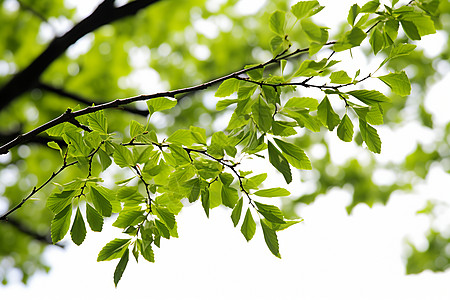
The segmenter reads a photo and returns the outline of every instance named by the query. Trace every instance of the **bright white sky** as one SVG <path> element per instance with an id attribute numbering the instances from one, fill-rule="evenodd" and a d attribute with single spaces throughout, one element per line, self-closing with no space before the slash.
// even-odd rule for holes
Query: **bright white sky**
<path id="1" fill-rule="evenodd" d="M 180 238 L 162 242 L 162 249 L 156 251 L 156 263 L 152 264 L 142 260 L 138 265 L 131 259 L 118 288 L 114 289 L 113 274 L 117 261 L 97 263 L 96 258 L 98 252 L 106 243 L 120 234 L 111 228 L 100 234 L 89 232 L 84 245 L 78 247 L 69 242 L 65 251 L 53 247 L 45 254 L 52 267 L 50 274 L 33 276 L 27 288 L 20 284 L 11 284 L 6 287 L 0 287 L 0 294 L 2 299 L 123 299 L 304 299 L 343 299 L 347 300 L 374 299 L 450 299 L 450 271 L 439 273 L 424 272 L 418 275 L 405 275 L 404 257 L 405 251 L 405 238 L 410 238 L 419 246 L 424 244 L 423 233 L 428 227 L 428 219 L 414 213 L 422 207 L 433 189 L 437 198 L 450 193 L 449 176 L 436 166 L 431 172 L 428 185 L 419 187 L 419 193 L 415 195 L 395 195 L 386 206 L 377 205 L 371 209 L 364 205 L 357 206 L 351 216 L 346 215 L 345 207 L 350 201 L 348 194 L 335 189 L 325 197 L 321 197 L 311 206 L 299 210 L 304 222 L 278 234 L 282 260 L 274 257 L 267 248 L 259 229 L 251 242 L 247 243 L 237 228 L 233 228 L 229 210 L 219 208 L 212 210 L 209 221 L 198 203 L 186 208 L 177 218 Z M 380 130 L 384 147 L 380 159 L 384 161 L 401 158 L 409 149 L 407 138 L 401 144 L 399 131 L 408 138 L 409 128 L 403 128 L 396 132 Z M 350 1 L 329 1 L 319 1 L 327 7 L 321 14 L 321 19 L 335 22 L 346 18 Z M 436 105 L 445 82 L 440 82 L 429 93 L 434 95 L 432 105 Z M 426 39 L 427 47 L 431 43 L 437 48 L 441 42 L 438 37 Z M 336 144 L 335 152 L 342 156 L 348 150 Z M 280 176 L 273 174 L 272 185 L 281 185 Z M 302 187 L 292 185 L 287 188 L 293 191 Z M 261 169 L 265 167 L 255 163 L 253 167 Z M 360 4 L 366 1 L 355 1 Z"/>

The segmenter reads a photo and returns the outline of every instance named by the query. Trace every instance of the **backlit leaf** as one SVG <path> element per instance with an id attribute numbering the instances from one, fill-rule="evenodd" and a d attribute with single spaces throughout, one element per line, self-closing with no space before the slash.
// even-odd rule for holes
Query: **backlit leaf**
<path id="1" fill-rule="evenodd" d="M 280 197 L 289 196 L 290 194 L 291 193 L 287 190 L 283 188 L 279 188 L 279 187 L 277 188 L 272 188 L 259 190 L 254 193 L 256 195 L 262 197 Z"/>
<path id="2" fill-rule="evenodd" d="M 284 36 L 284 30 L 285 16 L 285 12 L 283 12 L 278 10 L 271 14 L 271 15 L 269 19 L 269 26 L 272 31 L 277 34 L 281 36 Z"/>
<path id="3" fill-rule="evenodd" d="M 98 254 L 97 261 L 108 261 L 117 258 L 121 257 L 124 252 L 125 252 L 131 240 L 132 239 L 119 239 L 117 238 L 107 243 Z"/>
<path id="4" fill-rule="evenodd" d="M 232 211 L 231 217 L 234 227 L 236 227 L 239 222 L 242 212 L 243 203 L 243 199 L 242 196 L 234 207 Z"/>
<path id="5" fill-rule="evenodd" d="M 319 119 L 322 123 L 325 126 L 331 131 L 339 124 L 340 120 L 339 115 L 337 115 L 334 111 L 328 98 L 329 97 L 325 97 L 319 105 L 318 108 L 317 114 Z"/>
<path id="6" fill-rule="evenodd" d="M 279 258 L 281 258 L 281 256 L 279 252 L 279 246 L 277 236 L 275 230 L 271 229 L 267 224 L 265 220 L 261 220 L 261 226 L 263 231 L 264 239 L 269 249 L 272 253 L 274 255 Z"/>
<path id="7" fill-rule="evenodd" d="M 393 73 L 383 76 L 379 76 L 378 78 L 391 88 L 393 92 L 401 96 L 406 96 L 410 94 L 411 90 L 411 85 L 409 80 L 404 70 L 400 72 Z"/>
<path id="8" fill-rule="evenodd" d="M 340 123 L 337 129 L 337 134 L 339 138 L 343 141 L 347 142 L 351 142 L 353 138 L 354 131 L 353 129 L 353 125 L 350 119 L 347 114 L 345 114 Z"/>
<path id="9" fill-rule="evenodd" d="M 300 19 L 311 16 L 311 13 L 313 13 L 314 9 L 318 8 L 320 2 L 316 1 L 300 1 L 291 7 L 291 12 L 298 18 L 296 19 Z"/>
<path id="10" fill-rule="evenodd" d="M 366 144 L 370 151 L 371 151 L 375 153 L 380 153 L 381 151 L 381 141 L 377 132 L 376 129 L 371 126 L 364 121 L 360 119 L 359 120 L 359 126 L 361 135 L 363 140 Z"/>
<path id="11" fill-rule="evenodd" d="M 86 234 L 86 230 L 85 223 L 82 216 L 79 208 L 77 208 L 76 214 L 74 220 L 71 230 L 70 234 L 73 242 L 78 245 L 81 245 L 85 238 Z"/>
<path id="12" fill-rule="evenodd" d="M 64 238 L 70 227 L 71 218 L 72 212 L 72 204 L 69 204 L 64 208 L 57 214 L 54 217 L 51 223 L 51 237 L 54 244 Z"/>
<path id="13" fill-rule="evenodd" d="M 92 207 L 88 204 L 86 204 L 86 215 L 88 223 L 92 231 L 100 232 L 102 231 L 103 223 L 103 217 Z"/>
<path id="14" fill-rule="evenodd" d="M 248 208 L 241 227 L 241 231 L 247 241 L 250 241 L 253 237 L 255 233 L 256 229 L 256 224 L 252 216 L 249 208 Z"/>
<path id="15" fill-rule="evenodd" d="M 217 90 L 215 94 L 216 97 L 225 97 L 229 96 L 238 90 L 239 86 L 239 80 L 238 80 L 234 78 L 224 80 Z"/>
<path id="16" fill-rule="evenodd" d="M 291 172 L 288 161 L 286 159 L 274 145 L 269 141 L 268 144 L 269 161 L 284 177 L 286 182 L 289 183 L 292 181 L 292 177 Z"/>
<path id="17" fill-rule="evenodd" d="M 170 109 L 176 105 L 177 101 L 170 98 L 164 97 L 161 97 L 157 98 L 151 99 L 146 102 L 150 113 L 152 114 L 157 111 L 160 111 Z"/>
<path id="18" fill-rule="evenodd" d="M 127 265 L 129 258 L 129 249 L 126 249 L 121 258 L 115 269 L 114 274 L 114 283 L 117 288 L 118 283 L 120 280 Z"/>

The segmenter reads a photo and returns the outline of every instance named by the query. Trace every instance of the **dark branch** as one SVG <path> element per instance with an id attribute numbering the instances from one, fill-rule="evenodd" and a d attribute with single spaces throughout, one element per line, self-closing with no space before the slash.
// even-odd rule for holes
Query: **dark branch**
<path id="1" fill-rule="evenodd" d="M 92 101 L 85 98 L 80 95 L 65 90 L 61 88 L 52 86 L 46 83 L 40 82 L 39 81 L 36 87 L 37 88 L 51 92 L 57 95 L 61 96 L 74 100 L 87 106 L 97 105 L 102 104 L 105 102 L 103 101 Z M 148 111 L 140 110 L 135 108 L 129 107 L 124 107 L 120 109 L 122 109 L 127 112 L 143 116 L 148 116 Z"/>
<path id="2" fill-rule="evenodd" d="M 36 136 L 32 138 L 29 142 L 32 143 L 46 146 L 48 142 L 55 141 L 61 148 L 65 148 L 67 145 L 63 140 L 52 137 L 44 136 L 40 135 L 42 136 Z M 22 134 L 20 130 L 19 130 L 12 132 L 8 133 L 4 133 L 0 132 L 0 144 L 3 144 L 8 142 L 15 138 L 19 135 Z"/>
<path id="3" fill-rule="evenodd" d="M 114 0 L 105 0 L 87 17 L 76 25 L 61 37 L 56 37 L 41 54 L 24 69 L 12 77 L 10 81 L 5 84 L 0 90 L 0 111 L 4 108 L 17 97 L 28 91 L 36 86 L 41 75 L 48 67 L 52 63 L 68 49 L 74 43 L 87 34 L 94 31 L 103 25 L 111 23 L 119 19 L 136 14 L 140 10 L 160 0 L 136 0 L 119 7 L 114 7 Z"/>
<path id="4" fill-rule="evenodd" d="M 60 244 L 53 244 L 50 234 L 48 234 L 44 235 L 33 231 L 22 223 L 13 218 L 8 218 L 6 224 L 8 224 L 12 226 L 21 232 L 40 242 L 51 245 L 53 245 L 57 246 L 64 249 L 64 245 Z"/>
<path id="5" fill-rule="evenodd" d="M 0 155 L 5 154 L 12 148 L 16 146 L 27 142 L 32 138 L 45 131 L 59 124 L 72 121 L 77 117 L 98 111 L 113 108 L 121 107 L 134 102 L 147 100 L 162 97 L 173 97 L 177 95 L 188 93 L 193 91 L 204 90 L 217 83 L 219 83 L 225 80 L 238 77 L 240 75 L 252 70 L 260 69 L 288 58 L 296 56 L 302 53 L 308 52 L 310 48 L 305 48 L 301 49 L 298 49 L 291 53 L 278 55 L 275 57 L 263 63 L 249 68 L 245 68 L 222 77 L 197 85 L 190 87 L 147 95 L 141 95 L 129 98 L 119 99 L 96 106 L 92 106 L 76 111 L 67 111 L 58 117 L 44 124 L 25 134 L 20 135 L 8 143 L 0 147 Z M 332 45 L 336 42 L 329 42 L 324 45 Z"/>
<path id="6" fill-rule="evenodd" d="M 371 73 L 365 77 L 357 81 L 345 84 L 335 85 L 329 85 L 325 84 L 321 85 L 309 84 L 308 81 L 309 81 L 314 77 L 309 77 L 303 81 L 301 82 L 293 82 L 277 83 L 275 84 L 271 83 L 267 83 L 263 81 L 257 81 L 242 77 L 236 76 L 235 78 L 239 80 L 248 82 L 256 84 L 260 86 L 268 86 L 276 88 L 276 87 L 287 86 L 301 86 L 307 88 L 316 88 L 321 90 L 328 89 L 338 90 L 341 88 L 346 87 L 352 85 L 354 85 L 366 80 L 371 77 Z"/>

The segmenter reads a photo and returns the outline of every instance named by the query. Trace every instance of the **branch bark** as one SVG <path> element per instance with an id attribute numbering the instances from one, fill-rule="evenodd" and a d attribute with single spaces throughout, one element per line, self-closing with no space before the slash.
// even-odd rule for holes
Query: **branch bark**
<path id="1" fill-rule="evenodd" d="M 310 48 L 302 48 L 286 54 L 286 51 L 263 63 L 254 66 L 249 68 L 245 68 L 205 83 L 185 88 L 179 89 L 147 95 L 141 95 L 133 97 L 121 99 L 117 99 L 97 106 L 92 106 L 76 111 L 72 111 L 69 109 L 64 113 L 58 117 L 22 135 L 17 136 L 16 138 L 0 147 L 0 155 L 5 154 L 12 148 L 18 145 L 26 143 L 39 134 L 59 124 L 67 122 L 76 122 L 76 117 L 107 109 L 120 107 L 134 102 L 147 100 L 162 97 L 174 97 L 174 96 L 195 91 L 203 90 L 215 84 L 231 78 L 236 78 L 240 75 L 252 70 L 264 68 L 265 66 L 273 64 L 285 59 L 296 56 L 302 53 L 308 52 Z M 336 43 L 335 41 L 324 44 L 327 45 L 332 45 Z"/>
<path id="2" fill-rule="evenodd" d="M 41 75 L 49 66 L 54 61 L 60 56 L 74 43 L 87 34 L 94 31 L 103 25 L 108 24 L 125 17 L 133 15 L 142 9 L 160 0 L 136 0 L 119 7 L 114 7 L 114 0 L 104 0 L 90 15 L 81 21 L 65 34 L 60 37 L 56 37 L 40 55 L 24 69 L 12 77 L 0 90 L 0 110 L 4 109 L 17 97 L 30 90 L 36 86 Z"/>
<path id="3" fill-rule="evenodd" d="M 46 244 L 57 246 L 64 249 L 64 245 L 56 243 L 57 244 L 53 244 L 50 234 L 43 235 L 34 231 L 33 231 L 22 223 L 12 218 L 8 218 L 8 219 L 5 224 L 9 224 L 21 232 L 27 235 L 36 240 Z"/>

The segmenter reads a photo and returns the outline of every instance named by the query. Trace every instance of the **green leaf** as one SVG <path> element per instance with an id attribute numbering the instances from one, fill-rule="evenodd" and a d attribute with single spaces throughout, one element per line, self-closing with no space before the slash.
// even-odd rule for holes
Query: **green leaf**
<path id="1" fill-rule="evenodd" d="M 232 185 L 230 184 L 234 181 L 234 177 L 229 173 L 221 172 L 223 173 L 219 174 L 219 177 L 222 183 L 227 186 Z"/>
<path id="2" fill-rule="evenodd" d="M 174 214 L 170 212 L 167 208 L 159 207 L 154 207 L 157 214 L 168 227 L 169 229 L 173 229 L 174 228 L 176 223 Z"/>
<path id="3" fill-rule="evenodd" d="M 359 46 L 364 39 L 366 38 L 367 34 L 361 29 L 357 27 L 353 27 L 350 31 L 346 32 L 344 36 L 340 39 L 338 41 L 334 46 L 334 51 L 338 52 L 346 50 Z"/>
<path id="4" fill-rule="evenodd" d="M 379 105 L 369 107 L 369 110 L 366 115 L 365 120 L 368 123 L 372 125 L 382 125 L 384 122 L 383 117 L 383 113 L 382 108 L 380 104 L 377 104 Z"/>
<path id="5" fill-rule="evenodd" d="M 237 99 L 224 99 L 226 100 L 221 100 L 216 103 L 216 110 L 219 111 L 223 110 L 229 106 L 238 102 L 240 101 Z"/>
<path id="6" fill-rule="evenodd" d="M 319 105 L 318 108 L 317 114 L 319 119 L 322 123 L 325 126 L 331 131 L 339 124 L 340 120 L 339 116 L 335 113 L 327 96 L 325 96 L 325 97 Z"/>
<path id="7" fill-rule="evenodd" d="M 202 190 L 201 193 L 201 198 L 202 206 L 204 210 L 207 217 L 209 218 L 210 202 L 209 195 L 209 190 Z"/>
<path id="8" fill-rule="evenodd" d="M 393 92 L 401 96 L 406 96 L 410 94 L 411 90 L 411 85 L 409 80 L 404 70 L 400 72 L 393 73 L 383 76 L 379 76 L 378 78 L 391 88 L 392 92 Z"/>
<path id="9" fill-rule="evenodd" d="M 166 141 L 172 143 L 174 143 L 180 145 L 189 146 L 193 144 L 195 142 L 192 135 L 191 131 L 186 129 L 178 129 L 168 137 Z"/>
<path id="10" fill-rule="evenodd" d="M 79 207 L 78 206 L 77 210 L 71 230 L 71 237 L 73 242 L 78 245 L 81 245 L 85 238 L 86 234 L 86 230 L 85 223 L 81 214 Z"/>
<path id="11" fill-rule="evenodd" d="M 321 44 L 325 44 L 327 42 L 328 38 L 328 33 L 327 29 L 319 26 L 314 23 L 309 19 L 302 19 L 301 22 L 302 28 L 305 33 L 310 41 L 316 42 Z"/>
<path id="12" fill-rule="evenodd" d="M 291 12 L 295 15 L 297 19 L 300 19 L 311 16 L 316 8 L 318 8 L 320 2 L 316 1 L 299 1 L 299 2 L 292 6 L 291 8 Z"/>
<path id="13" fill-rule="evenodd" d="M 344 84 L 351 83 L 352 81 L 352 80 L 345 71 L 336 71 L 338 72 L 333 72 L 330 76 L 330 82 L 333 83 L 340 84 Z"/>
<path id="14" fill-rule="evenodd" d="M 240 217 L 242 213 L 243 201 L 243 199 L 242 196 L 234 207 L 232 211 L 231 217 L 234 227 L 236 227 L 240 219 Z"/>
<path id="15" fill-rule="evenodd" d="M 400 20 L 402 27 L 408 37 L 413 40 L 421 40 L 421 37 L 419 33 L 418 29 L 414 23 L 412 21 Z"/>
<path id="16" fill-rule="evenodd" d="M 123 254 L 120 260 L 115 269 L 114 274 L 114 282 L 116 288 L 120 280 L 126 267 L 129 260 L 129 249 L 127 248 Z"/>
<path id="17" fill-rule="evenodd" d="M 272 229 L 267 225 L 266 220 L 261 220 L 261 224 L 265 241 L 269 249 L 272 253 L 274 255 L 279 258 L 281 258 L 281 256 L 279 252 L 279 246 L 277 236 L 275 230 Z"/>
<path id="18" fill-rule="evenodd" d="M 391 100 L 381 93 L 375 90 L 353 90 L 355 91 L 350 91 L 346 93 L 356 98 L 362 102 L 370 106 L 376 105 L 377 104 L 381 102 L 391 102 L 389 101 Z"/>
<path id="19" fill-rule="evenodd" d="M 351 142 L 353 138 L 354 131 L 353 129 L 353 125 L 350 119 L 347 114 L 345 114 L 340 123 L 337 129 L 337 134 L 340 139 L 345 142 Z"/>
<path id="20" fill-rule="evenodd" d="M 275 230 L 276 231 L 281 231 L 288 228 L 293 225 L 300 223 L 300 222 L 304 220 L 300 219 L 302 220 L 289 220 L 284 222 L 286 223 L 282 224 L 277 223 L 265 224 L 267 225 L 271 225 L 271 229 Z"/>
<path id="21" fill-rule="evenodd" d="M 253 104 L 252 109 L 252 114 L 253 118 L 258 126 L 258 127 L 262 132 L 266 132 L 271 128 L 272 124 L 272 112 L 270 108 L 267 103 L 266 103 L 262 97 L 258 97 L 258 100 Z"/>
<path id="22" fill-rule="evenodd" d="M 274 36 L 270 41 L 270 48 L 272 53 L 276 53 L 281 47 L 283 43 L 284 39 L 281 37 L 277 35 L 278 36 Z"/>
<path id="23" fill-rule="evenodd" d="M 189 202 L 192 203 L 196 201 L 199 198 L 200 194 L 201 187 L 200 184 L 200 179 L 198 178 L 193 178 L 187 182 L 189 185 L 191 189 L 191 190 L 188 197 Z"/>
<path id="24" fill-rule="evenodd" d="M 361 9 L 360 8 L 357 4 L 353 4 L 355 5 L 352 5 L 349 11 L 347 19 L 348 23 L 353 26 L 355 21 L 357 17 L 360 12 Z"/>
<path id="25" fill-rule="evenodd" d="M 271 15 L 269 19 L 269 26 L 272 31 L 280 36 L 284 36 L 285 13 L 279 10 L 278 10 L 271 14 Z"/>
<path id="26" fill-rule="evenodd" d="M 374 13 L 378 8 L 380 4 L 379 0 L 373 0 L 368 2 L 362 6 L 360 12 L 363 13 Z"/>
<path id="27" fill-rule="evenodd" d="M 256 231 L 256 224 L 251 214 L 250 209 L 251 208 L 248 208 L 243 222 L 241 227 L 241 231 L 248 243 L 253 237 Z"/>
<path id="28" fill-rule="evenodd" d="M 268 142 L 268 148 L 269 160 L 272 165 L 284 176 L 286 182 L 289 183 L 292 181 L 292 177 L 291 172 L 288 161 L 286 159 L 274 145 L 269 141 Z"/>
<path id="29" fill-rule="evenodd" d="M 282 113 L 297 121 L 298 125 L 302 127 L 305 127 L 310 130 L 314 132 L 319 132 L 321 127 L 320 122 L 317 118 L 318 117 L 312 116 L 310 115 L 308 110 L 294 110 L 290 108 L 286 109 L 283 109 Z"/>
<path id="30" fill-rule="evenodd" d="M 107 134 L 107 122 L 103 110 L 101 110 L 87 115 L 87 120 L 88 118 L 89 125 L 92 130 L 100 132 L 102 134 Z"/>
<path id="31" fill-rule="evenodd" d="M 61 123 L 63 124 L 59 124 L 51 128 L 46 130 L 46 133 L 50 136 L 57 136 L 62 137 L 66 130 L 65 131 L 65 127 L 66 123 Z"/>
<path id="32" fill-rule="evenodd" d="M 88 204 L 86 204 L 86 215 L 88 223 L 92 231 L 100 232 L 102 231 L 103 223 L 104 221 L 102 216 L 92 207 Z"/>
<path id="33" fill-rule="evenodd" d="M 391 19 L 387 21 L 386 21 L 384 25 L 384 35 L 386 38 L 386 40 L 385 41 L 388 46 L 392 45 L 397 38 L 398 34 L 399 25 L 399 21 L 397 20 Z"/>
<path id="34" fill-rule="evenodd" d="M 71 131 L 67 131 L 65 132 L 64 133 L 66 142 L 74 149 L 76 155 L 86 156 L 88 155 L 90 150 L 89 149 L 86 145 L 81 134 L 79 132 Z"/>
<path id="35" fill-rule="evenodd" d="M 70 204 L 75 193 L 75 191 L 73 190 L 67 190 L 59 193 L 53 192 L 50 196 L 47 201 L 46 205 L 54 214 L 58 214 L 60 212 Z"/>
<path id="36" fill-rule="evenodd" d="M 385 44 L 385 40 L 383 36 L 383 35 L 379 29 L 375 28 L 372 33 L 371 37 L 370 37 L 369 41 L 371 45 L 373 52 L 375 55 L 384 48 Z"/>
<path id="37" fill-rule="evenodd" d="M 312 169 L 310 160 L 302 149 L 296 145 L 292 144 L 276 138 L 274 138 L 275 141 L 285 155 L 285 157 L 292 166 L 298 169 L 308 170 Z"/>
<path id="38" fill-rule="evenodd" d="M 206 129 L 198 127 L 192 126 L 190 126 L 190 129 L 194 143 L 200 144 L 202 145 L 206 145 Z"/>
<path id="39" fill-rule="evenodd" d="M 177 103 L 177 101 L 167 97 L 160 97 L 152 99 L 151 99 L 146 102 L 150 113 L 152 114 L 157 111 L 160 111 L 170 109 L 174 107 Z"/>
<path id="40" fill-rule="evenodd" d="M 263 173 L 250 177 L 251 178 L 246 178 L 246 180 L 244 180 L 244 187 L 246 190 L 253 189 L 258 189 L 259 185 L 260 185 L 265 181 L 267 177 L 267 173 Z"/>
<path id="41" fill-rule="evenodd" d="M 116 238 L 105 245 L 99 253 L 97 259 L 98 263 L 100 261 L 108 261 L 117 258 L 121 257 L 122 255 L 126 250 L 131 240 L 132 239 L 120 239 Z"/>
<path id="42" fill-rule="evenodd" d="M 280 209 L 277 207 L 273 205 L 269 205 L 260 203 L 255 201 L 255 204 L 259 213 L 263 215 L 265 218 L 271 222 L 276 223 L 283 224 L 285 223 L 283 215 Z"/>
<path id="43" fill-rule="evenodd" d="M 291 193 L 287 190 L 283 188 L 279 188 L 279 187 L 277 188 L 272 188 L 260 190 L 256 191 L 254 194 L 261 197 L 280 197 L 289 196 L 290 194 Z"/>
<path id="44" fill-rule="evenodd" d="M 359 118 L 359 125 L 361 136 L 363 140 L 366 144 L 370 151 L 374 152 L 375 153 L 381 153 L 381 141 L 377 132 L 375 128 L 372 127 L 363 120 Z"/>
<path id="45" fill-rule="evenodd" d="M 289 108 L 295 108 L 302 109 L 306 108 L 312 111 L 316 110 L 318 106 L 318 100 L 308 97 L 293 97 L 288 100 L 284 106 L 284 107 Z"/>
<path id="46" fill-rule="evenodd" d="M 241 83 L 238 90 L 238 99 L 242 99 L 241 100 L 249 98 L 253 95 L 256 90 L 257 86 L 256 84 L 251 83 L 247 83 L 243 84 Z"/>
<path id="47" fill-rule="evenodd" d="M 222 185 L 221 193 L 222 203 L 224 205 L 233 209 L 236 204 L 236 203 L 239 198 L 237 190 L 233 188 L 226 185 Z"/>
<path id="48" fill-rule="evenodd" d="M 144 133 L 145 132 L 145 128 L 138 122 L 134 120 L 131 120 L 130 125 L 130 137 L 133 138 Z"/>
<path id="49" fill-rule="evenodd" d="M 140 251 L 141 253 L 144 258 L 145 259 L 150 262 L 155 262 L 154 257 L 154 253 L 153 251 L 150 243 L 149 243 L 144 242 L 140 243 Z M 155 244 L 158 245 L 156 242 L 155 240 Z"/>
<path id="50" fill-rule="evenodd" d="M 102 171 L 106 170 L 110 165 L 111 165 L 112 161 L 110 157 L 106 152 L 101 149 L 99 149 L 97 153 L 100 159 L 100 162 L 102 167 Z"/>
<path id="51" fill-rule="evenodd" d="M 207 150 L 209 154 L 213 155 L 215 157 L 219 157 L 217 158 L 223 157 L 224 153 L 224 149 L 227 153 L 227 154 L 233 157 L 236 155 L 237 151 L 231 139 L 229 139 L 227 135 L 221 131 L 218 131 L 213 134 L 211 139 L 211 143 Z"/>
<path id="52" fill-rule="evenodd" d="M 298 134 L 297 133 L 293 127 L 297 127 L 297 124 L 293 122 L 277 121 L 273 121 L 272 126 L 272 134 L 278 136 L 284 136 L 282 137 L 290 136 Z"/>
<path id="53" fill-rule="evenodd" d="M 134 226 L 138 224 L 144 220 L 144 211 L 140 210 L 122 210 L 119 214 L 118 218 L 116 220 L 112 225 L 119 228 L 126 228 L 130 226 Z"/>
<path id="54" fill-rule="evenodd" d="M 313 60 L 304 60 L 299 67 L 292 77 L 306 77 L 315 76 L 319 75 L 319 71 L 320 71 L 326 66 L 327 60 L 328 59 L 321 59 L 323 60 L 317 62 Z"/>
<path id="55" fill-rule="evenodd" d="M 234 78 L 224 80 L 217 90 L 215 94 L 216 97 L 225 97 L 229 96 L 238 90 L 239 86 L 239 80 Z"/>
<path id="56" fill-rule="evenodd" d="M 112 144 L 115 150 L 113 154 L 113 158 L 115 163 L 121 168 L 125 167 L 129 167 L 132 163 L 131 152 L 124 146 L 117 144 L 114 143 Z"/>
<path id="57" fill-rule="evenodd" d="M 94 205 L 95 209 L 103 216 L 108 217 L 110 217 L 112 212 L 112 206 L 110 201 L 104 197 L 104 195 L 96 188 L 92 186 L 91 185 L 89 194 L 91 200 Z"/>
<path id="58" fill-rule="evenodd" d="M 156 219 L 155 222 L 155 224 L 161 236 L 167 239 L 170 239 L 170 234 L 169 230 L 165 225 L 165 224 Z"/>
<path id="59" fill-rule="evenodd" d="M 389 55 L 389 59 L 397 58 L 398 57 L 408 55 L 417 47 L 416 45 L 408 44 L 398 44 L 397 46 L 393 47 Z"/>
<path id="60" fill-rule="evenodd" d="M 51 235 L 52 241 L 54 244 L 64 238 L 70 227 L 71 218 L 72 212 L 72 204 L 68 204 L 65 208 L 62 209 L 59 213 L 55 215 L 51 223 Z"/>

